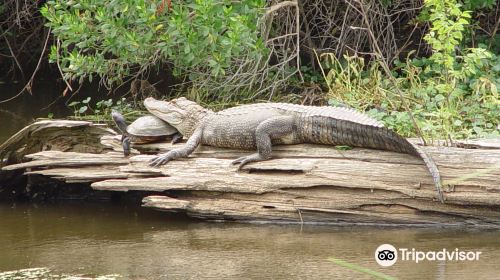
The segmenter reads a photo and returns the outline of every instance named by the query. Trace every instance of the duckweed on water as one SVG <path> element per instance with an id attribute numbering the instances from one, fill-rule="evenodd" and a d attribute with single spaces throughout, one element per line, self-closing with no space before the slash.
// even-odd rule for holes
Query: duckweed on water
<path id="1" fill-rule="evenodd" d="M 31 268 L 9 271 L 4 272 L 0 272 L 0 280 L 21 280 L 30 279 L 67 280 L 113 280 L 121 278 L 121 276 L 117 274 L 105 275 L 93 277 L 88 277 L 83 275 L 79 275 L 59 274 L 55 273 L 48 268 L 44 267 L 38 268 Z"/>

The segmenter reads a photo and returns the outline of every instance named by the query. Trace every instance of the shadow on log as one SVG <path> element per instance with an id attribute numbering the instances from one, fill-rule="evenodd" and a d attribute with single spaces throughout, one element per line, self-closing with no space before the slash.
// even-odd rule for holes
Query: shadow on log
<path id="1" fill-rule="evenodd" d="M 25 170 L 26 176 L 39 175 L 70 183 L 87 183 L 95 190 L 122 192 L 133 191 L 143 191 L 156 194 L 144 197 L 142 205 L 163 211 L 184 212 L 193 217 L 214 220 L 236 220 L 240 221 L 331 224 L 397 225 L 418 226 L 470 226 L 493 228 L 500 228 L 500 152 L 498 139 L 473 143 L 474 149 L 443 147 L 425 147 L 438 165 L 445 183 L 450 185 L 445 191 L 445 203 L 438 203 L 432 180 L 420 159 L 404 154 L 366 149 L 341 151 L 329 146 L 315 145 L 297 145 L 275 146 L 273 160 L 250 164 L 239 172 L 230 164 L 232 160 L 250 152 L 202 146 L 188 159 L 173 161 L 159 168 L 149 167 L 148 162 L 152 156 L 148 154 L 171 149 L 172 144 L 160 143 L 135 146 L 135 155 L 126 159 L 121 152 L 120 137 L 104 128 L 104 133 L 87 134 L 87 129 L 95 125 L 89 123 L 76 129 L 72 126 L 53 132 L 48 125 L 43 131 L 44 139 L 51 139 L 47 143 L 69 135 L 64 132 L 69 129 L 75 139 L 85 139 L 89 150 L 84 152 L 82 144 L 74 151 L 66 147 L 65 151 L 42 151 L 24 156 L 30 161 L 5 166 L 2 170 Z"/>

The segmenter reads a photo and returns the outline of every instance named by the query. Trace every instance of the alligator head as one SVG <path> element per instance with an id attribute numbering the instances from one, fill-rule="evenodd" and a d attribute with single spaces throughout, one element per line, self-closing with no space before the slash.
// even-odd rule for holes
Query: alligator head
<path id="1" fill-rule="evenodd" d="M 144 100 L 144 104 L 147 110 L 152 114 L 158 117 L 176 128 L 183 136 L 188 137 L 192 134 L 200 122 L 207 114 L 208 114 L 213 112 L 199 105 L 195 102 L 189 100 L 183 97 L 174 99 L 170 101 L 163 101 L 157 100 L 151 97 L 149 97 Z"/>

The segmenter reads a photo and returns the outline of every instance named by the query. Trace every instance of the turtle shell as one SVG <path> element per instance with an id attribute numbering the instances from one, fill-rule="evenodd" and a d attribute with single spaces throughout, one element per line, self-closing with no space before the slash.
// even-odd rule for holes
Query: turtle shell
<path id="1" fill-rule="evenodd" d="M 159 118 L 152 115 L 147 115 L 137 119 L 127 127 L 127 132 L 131 135 L 139 137 L 149 138 L 153 138 L 165 136 L 169 136 L 177 133 L 178 131 L 173 127 L 164 121 Z"/>

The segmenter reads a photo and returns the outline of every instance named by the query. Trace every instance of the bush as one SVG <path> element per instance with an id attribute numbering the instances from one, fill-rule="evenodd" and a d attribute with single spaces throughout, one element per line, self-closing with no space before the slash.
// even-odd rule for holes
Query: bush
<path id="1" fill-rule="evenodd" d="M 339 1 L 335 0 L 274 1 L 254 0 L 233 1 L 195 0 L 172 1 L 172 9 L 162 8 L 163 0 L 153 1 L 138 0 L 74 1 L 49 0 L 42 10 L 58 42 L 52 47 L 50 59 L 60 65 L 66 79 L 92 79 L 99 76 L 107 86 L 122 82 L 129 76 L 147 75 L 148 71 L 170 64 L 174 74 L 192 82 L 187 91 L 191 98 L 203 102 L 216 100 L 222 106 L 266 97 L 273 100 L 279 99 L 293 90 L 295 100 L 310 98 L 311 89 L 327 89 L 331 105 L 342 103 L 369 112 L 406 137 L 415 135 L 407 109 L 411 110 L 426 137 L 447 139 L 498 135 L 499 112 L 500 62 L 498 52 L 500 42 L 494 0 Z M 323 58 L 321 64 L 327 71 L 324 75 L 326 85 L 318 80 L 319 69 L 315 53 Z M 402 91 L 404 103 L 399 95 L 393 93 Z"/>
<path id="2" fill-rule="evenodd" d="M 90 81 L 97 76 L 103 79 L 105 85 L 110 86 L 121 82 L 128 76 L 146 73 L 150 68 L 164 66 L 167 62 L 173 65 L 174 74 L 180 76 L 188 74 L 191 79 L 217 77 L 225 74 L 226 69 L 232 66 L 243 56 L 258 59 L 265 54 L 265 47 L 257 35 L 257 21 L 260 16 L 264 2 L 260 0 L 233 1 L 225 0 L 197 0 L 175 1 L 171 9 L 159 5 L 163 1 L 128 0 L 124 1 L 108 0 L 104 1 L 84 0 L 79 1 L 51 0 L 41 10 L 58 42 L 52 47 L 50 57 L 51 62 L 58 62 L 64 74 L 65 79 L 82 81 L 87 77 Z"/>
<path id="3" fill-rule="evenodd" d="M 363 58 L 345 56 L 342 61 L 329 54 L 325 65 L 331 69 L 325 78 L 330 89 L 331 102 L 342 102 L 363 110 L 382 120 L 391 128 L 406 136 L 413 136 L 414 132 L 410 119 L 399 97 L 393 94 L 397 87 L 403 90 L 405 99 L 409 100 L 410 108 L 417 120 L 425 136 L 443 139 L 495 136 L 499 136 L 500 108 L 498 93 L 500 86 L 500 57 L 489 52 L 484 44 L 474 48 L 467 48 L 462 45 L 465 31 L 470 19 L 470 12 L 462 11 L 455 0 L 425 0 L 431 26 L 425 38 L 432 48 L 432 55 L 427 58 L 407 59 L 405 63 L 396 60 L 392 75 L 396 78 L 396 84 L 383 74 L 379 62 L 373 61 L 366 66 Z"/>

